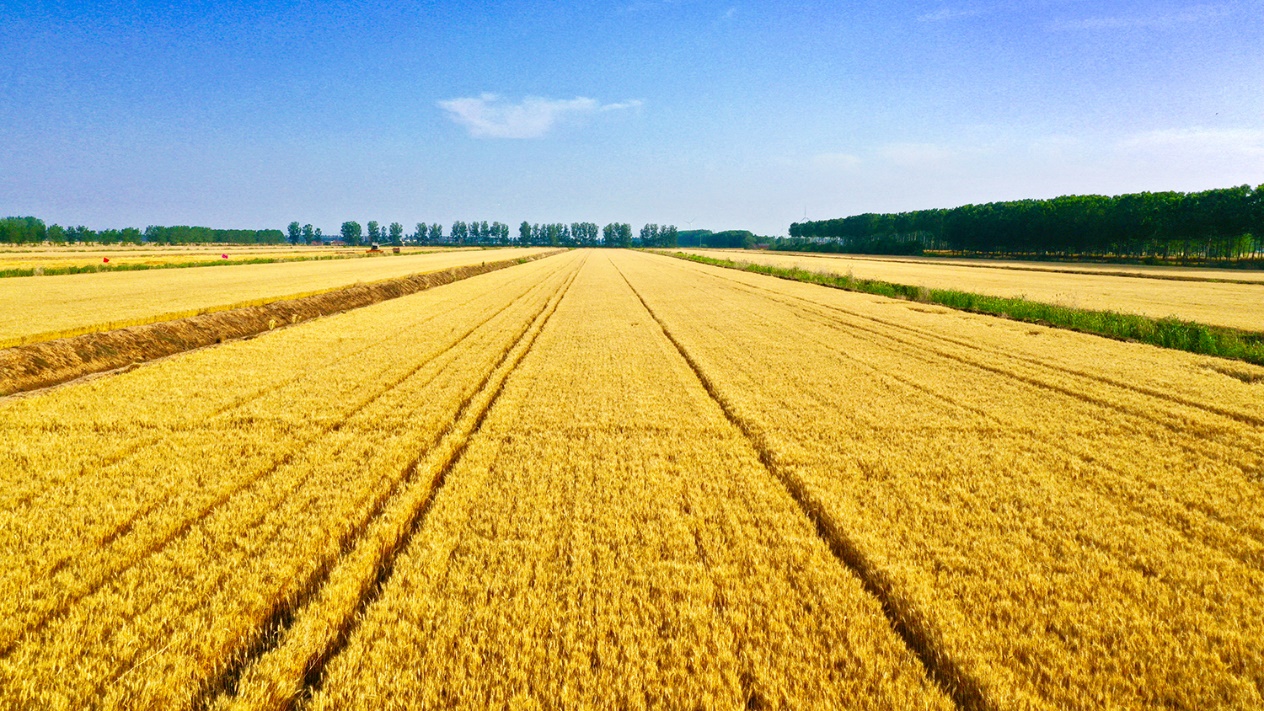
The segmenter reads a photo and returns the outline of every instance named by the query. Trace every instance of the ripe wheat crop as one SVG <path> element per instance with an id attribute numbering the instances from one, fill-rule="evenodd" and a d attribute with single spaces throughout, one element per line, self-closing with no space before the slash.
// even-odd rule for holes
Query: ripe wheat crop
<path id="1" fill-rule="evenodd" d="M 294 262 L 186 269 L 174 269 L 0 279 L 0 343 L 3 347 L 180 318 L 203 313 L 260 304 L 332 290 L 358 283 L 382 280 L 540 253 L 543 249 L 510 249 L 490 251 L 456 251 L 377 258 Z"/>
<path id="2" fill-rule="evenodd" d="M 1092 310 L 1134 313 L 1155 318 L 1174 318 L 1230 328 L 1264 333 L 1264 277 L 1254 277 L 1261 283 L 1227 283 L 1123 276 L 1117 270 L 1104 274 L 1089 274 L 1064 271 L 1057 265 L 1041 265 L 1040 271 L 1026 266 L 997 265 L 979 260 L 972 264 L 919 260 L 691 249 L 683 251 L 715 257 L 854 277 L 936 289 L 949 289 L 995 296 L 1025 298 L 1029 300 Z M 1240 279 L 1255 273 L 1232 270 L 1198 270 L 1198 274 L 1212 273 L 1209 278 Z M 1087 272 L 1079 264 L 1062 267 Z"/>
<path id="3" fill-rule="evenodd" d="M 594 253 L 451 473 L 422 528 L 396 562 L 392 579 L 326 673 L 310 708 L 520 707 L 611 707 L 746 708 L 847 700 L 851 708 L 911 709 L 952 707 L 886 623 L 879 604 L 816 535 L 780 482 L 764 468 L 751 444 L 726 418 L 603 252 Z"/>
<path id="4" fill-rule="evenodd" d="M 341 252 L 350 253 L 349 249 L 315 246 L 266 245 L 196 246 L 80 245 L 51 248 L 42 245 L 38 247 L 0 249 L 0 272 L 16 269 L 46 268 L 50 270 L 100 265 L 145 265 L 160 266 L 165 264 L 210 261 L 221 258 L 226 253 L 233 259 L 333 256 Z"/>
<path id="5" fill-rule="evenodd" d="M 478 285 L 427 292 L 255 339 L 154 364 L 125 375 L 10 403 L 0 415 L 4 444 L 0 591 L 0 698 L 13 707 L 184 708 L 232 674 L 235 662 L 262 642 L 288 607 L 304 597 L 378 509 L 415 476 L 414 463 L 442 443 L 449 424 L 482 388 L 485 375 L 553 297 L 574 265 L 546 260 L 489 275 Z"/>
<path id="6" fill-rule="evenodd" d="M 1264 703 L 1264 527 L 1264 429 L 1264 370 L 1181 353 L 737 272 L 641 255 L 625 268 L 631 282 L 690 356 L 735 420 L 743 424 L 807 509 L 820 512 L 823 529 L 845 549 L 925 645 L 952 664 L 945 672 L 991 707 L 1079 708 L 1102 707 L 1252 708 Z"/>
<path id="7" fill-rule="evenodd" d="M 0 708 L 210 709 L 481 708 L 839 708 L 918 709 L 1261 708 L 1264 698 L 1264 367 L 634 252 L 591 249 L 559 254 L 366 307 L 0 403 Z"/>

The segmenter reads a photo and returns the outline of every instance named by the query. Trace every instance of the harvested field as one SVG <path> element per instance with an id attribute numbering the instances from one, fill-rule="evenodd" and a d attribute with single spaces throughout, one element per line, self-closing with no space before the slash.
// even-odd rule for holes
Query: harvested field
<path id="1" fill-rule="evenodd" d="M 25 398 L 0 401 L 0 707 L 35 708 L 832 707 L 888 709 L 1261 708 L 1264 695 L 1264 368 L 627 251 L 587 250 L 567 253 Z"/>
<path id="2" fill-rule="evenodd" d="M 685 249 L 680 251 L 726 259 L 837 274 L 930 288 L 959 290 L 995 296 L 1016 297 L 1085 309 L 1134 313 L 1156 318 L 1169 317 L 1247 331 L 1264 332 L 1264 274 L 1243 270 L 1152 268 L 1149 272 L 1137 267 L 1121 270 L 1112 265 L 1001 263 L 980 260 L 970 263 L 906 258 L 887 258 L 779 253 L 744 250 Z M 1201 279 L 1234 279 L 1250 283 L 1225 283 Z M 1079 273 L 1093 270 L 1098 267 L 1103 273 Z"/>
<path id="3" fill-rule="evenodd" d="M 228 262 L 257 259 L 290 260 L 308 260 L 318 258 L 336 258 L 367 257 L 364 247 L 264 245 L 174 246 L 157 247 L 142 245 L 111 245 L 71 246 L 52 248 L 42 245 L 37 247 L 0 249 L 0 273 L 13 269 L 60 269 L 76 267 L 134 265 L 157 266 L 204 262 L 218 263 L 228 254 Z M 458 247 L 402 247 L 401 254 L 417 254 L 475 249 Z"/>
<path id="4" fill-rule="evenodd" d="M 374 258 L 246 265 L 198 269 L 178 269 L 0 279 L 0 302 L 6 305 L 0 313 L 0 348 L 187 317 L 205 313 L 292 299 L 352 285 L 537 254 L 547 248 L 530 248 L 447 252 Z"/>
<path id="5" fill-rule="evenodd" d="M 812 254 L 824 258 L 840 258 L 933 265 L 950 265 L 976 268 L 1069 273 L 1083 273 L 1101 275 L 1132 275 L 1146 278 L 1180 280 L 1223 282 L 1242 282 L 1259 283 L 1264 282 L 1264 270 L 1241 268 L 1236 266 L 1220 267 L 1197 267 L 1075 261 L 1045 261 L 987 258 L 973 258 L 942 256 L 907 256 Z M 722 250 L 740 252 L 746 250 Z"/>

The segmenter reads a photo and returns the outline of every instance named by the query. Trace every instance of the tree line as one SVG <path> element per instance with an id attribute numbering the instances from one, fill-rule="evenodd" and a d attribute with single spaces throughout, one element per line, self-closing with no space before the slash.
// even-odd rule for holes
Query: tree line
<path id="1" fill-rule="evenodd" d="M 33 217 L 7 217 L 0 220 L 0 243 L 20 244 L 50 242 L 56 244 L 74 243 L 127 244 L 151 243 L 160 244 L 224 243 L 247 244 L 271 244 L 282 243 L 286 236 L 277 229 L 263 230 L 221 229 L 184 226 L 150 226 L 142 230 L 132 227 L 117 229 L 93 230 L 83 226 L 63 227 L 57 224 L 46 226 L 43 220 Z"/>
<path id="2" fill-rule="evenodd" d="M 369 221 L 367 235 L 359 222 L 349 221 L 342 224 L 339 237 L 347 245 L 360 245 L 368 243 L 399 245 L 405 244 L 426 245 L 602 247 L 623 247 L 646 246 L 659 247 L 676 246 L 677 227 L 670 225 L 648 224 L 642 227 L 639 236 L 635 236 L 629 223 L 609 223 L 603 227 L 591 222 L 557 223 L 533 223 L 522 221 L 515 236 L 504 222 L 470 221 L 454 221 L 446 234 L 442 224 L 419 222 L 411 233 L 405 234 L 401 223 L 393 223 L 388 227 L 380 227 L 376 221 Z M 291 242 L 301 243 L 307 230 L 296 222 L 290 225 Z"/>
<path id="3" fill-rule="evenodd" d="M 497 221 L 454 221 L 447 232 L 440 223 L 417 222 L 410 233 L 398 221 L 387 224 L 372 220 L 363 226 L 357 221 L 343 222 L 337 235 L 325 235 L 320 228 L 294 221 L 284 230 L 231 230 L 184 226 L 111 229 L 95 231 L 85 227 L 46 226 L 42 220 L 32 217 L 10 217 L 0 219 L 0 243 L 17 243 L 180 244 L 213 243 L 262 244 L 324 244 L 335 239 L 352 246 L 372 244 L 399 246 L 406 244 L 424 245 L 604 247 L 677 247 L 679 232 L 674 225 L 645 224 L 637 234 L 629 223 L 609 223 L 603 227 L 591 222 L 533 224 L 523 221 L 514 235 L 507 224 Z"/>
<path id="4" fill-rule="evenodd" d="M 1254 189 L 1249 186 L 1193 192 L 1147 192 L 1114 196 L 1088 195 L 1066 196 L 1045 200 L 1020 200 L 898 213 L 870 213 L 843 218 L 791 224 L 788 238 L 774 241 L 772 248 L 858 253 L 917 254 L 930 251 L 1003 256 L 1044 257 L 1113 257 L 1187 260 L 1264 259 L 1264 184 Z"/>
<path id="5" fill-rule="evenodd" d="M 679 232 L 678 245 L 684 247 L 698 247 L 752 249 L 758 245 L 769 244 L 774 238 L 759 236 L 748 230 L 731 230 L 716 232 L 710 230 L 700 229 Z"/>

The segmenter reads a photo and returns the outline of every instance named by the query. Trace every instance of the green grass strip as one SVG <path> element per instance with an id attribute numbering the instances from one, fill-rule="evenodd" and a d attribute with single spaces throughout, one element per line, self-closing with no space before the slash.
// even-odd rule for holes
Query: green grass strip
<path id="1" fill-rule="evenodd" d="M 1141 315 L 1074 308 L 1017 298 L 999 297 L 954 290 L 935 289 L 812 271 L 721 259 L 679 252 L 655 252 L 661 254 L 695 262 L 845 290 L 938 305 L 964 311 L 1070 330 L 1121 340 L 1145 343 L 1162 347 L 1264 365 L 1264 334 L 1215 326 L 1172 318 L 1154 318 Z"/>

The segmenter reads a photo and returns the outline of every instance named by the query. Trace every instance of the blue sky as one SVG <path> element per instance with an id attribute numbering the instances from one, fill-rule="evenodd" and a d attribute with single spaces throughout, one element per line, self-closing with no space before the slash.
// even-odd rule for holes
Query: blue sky
<path id="1" fill-rule="evenodd" d="M 0 212 L 94 227 L 163 224 L 280 228 L 294 218 L 334 232 L 343 219 L 413 222 L 454 220 L 648 222 L 782 234 L 793 220 L 1072 193 L 1208 188 L 1264 181 L 1264 0 L 1199 3 L 1172 1 L 727 2 L 638 0 L 620 3 L 120 2 L 0 2 Z"/>

